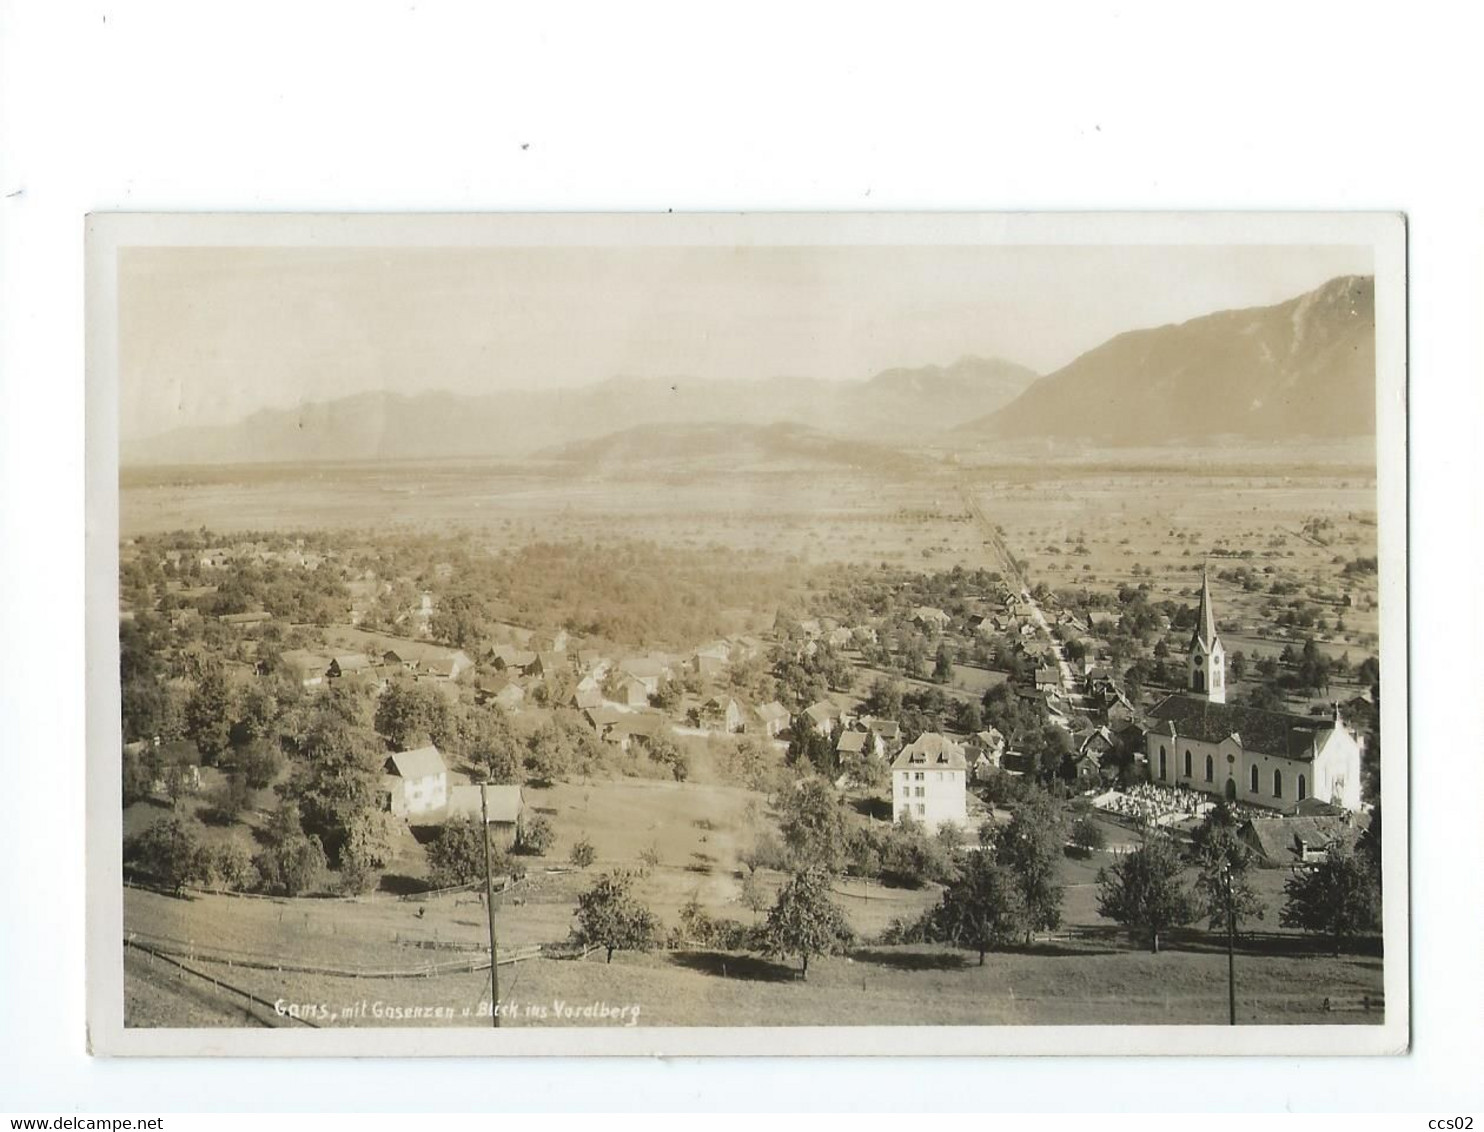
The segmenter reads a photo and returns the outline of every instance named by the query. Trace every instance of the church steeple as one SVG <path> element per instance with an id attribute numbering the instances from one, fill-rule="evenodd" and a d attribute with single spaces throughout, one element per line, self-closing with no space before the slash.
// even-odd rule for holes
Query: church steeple
<path id="1" fill-rule="evenodd" d="M 1208 572 L 1203 570 L 1202 586 L 1195 627 L 1188 650 L 1188 678 L 1190 691 L 1205 695 L 1211 703 L 1225 703 L 1224 648 L 1217 631 L 1214 609 L 1210 594 Z"/>

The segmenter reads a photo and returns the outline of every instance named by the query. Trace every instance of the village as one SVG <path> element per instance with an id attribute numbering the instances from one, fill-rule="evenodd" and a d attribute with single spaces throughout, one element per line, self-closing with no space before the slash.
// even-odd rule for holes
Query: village
<path id="1" fill-rule="evenodd" d="M 1176 594 L 1127 585 L 1114 595 L 1034 585 L 1008 554 L 992 568 L 925 573 L 838 565 L 737 580 L 746 604 L 697 603 L 695 592 L 717 593 L 712 568 L 652 548 L 538 547 L 542 584 L 563 595 L 591 574 L 594 555 L 628 556 L 658 576 L 602 603 L 608 621 L 542 615 L 540 594 L 518 594 L 509 557 L 430 537 L 386 545 L 345 532 L 216 539 L 203 531 L 129 538 L 121 549 L 126 911 L 140 1019 L 147 1024 L 155 957 L 250 983 L 254 964 L 296 949 L 260 917 L 259 901 L 304 906 L 305 977 L 348 978 L 347 954 L 384 968 L 414 947 L 462 955 L 449 977 L 471 979 L 484 923 L 455 910 L 481 893 L 487 867 L 497 874 L 495 919 L 519 954 L 537 963 L 669 953 L 797 956 L 805 976 L 860 945 L 988 952 L 1118 935 L 1133 952 L 1194 932 L 1205 914 L 1194 869 L 1215 824 L 1254 878 L 1243 915 L 1269 905 L 1261 942 L 1250 914 L 1246 945 L 1313 965 L 1301 939 L 1326 937 L 1335 915 L 1302 909 L 1301 878 L 1374 852 L 1375 660 L 1352 666 L 1296 635 L 1276 656 L 1227 654 L 1220 594 L 1250 591 L 1221 559 L 1200 565 Z M 1379 968 L 1362 959 L 1328 995 L 1282 996 L 1284 1017 L 1378 1018 Z M 1120 866 L 1158 849 L 1174 909 L 1151 915 L 1148 892 L 1126 909 Z M 791 900 L 804 900 L 818 930 L 787 940 L 768 930 Z M 1365 915 L 1333 939 L 1335 951 L 1377 946 Z M 341 907 L 334 946 L 315 936 L 327 896 Z M 381 942 L 353 941 L 363 913 Z M 956 913 L 966 885 L 979 905 Z M 1362 601 L 1368 575 L 1347 573 Z"/>

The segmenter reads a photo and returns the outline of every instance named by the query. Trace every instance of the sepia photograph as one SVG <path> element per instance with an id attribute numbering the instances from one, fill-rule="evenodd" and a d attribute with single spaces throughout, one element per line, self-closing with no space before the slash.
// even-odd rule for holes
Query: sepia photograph
<path id="1" fill-rule="evenodd" d="M 93 215 L 88 218 L 88 1003 L 92 1049 L 101 1054 L 798 1053 L 920 1054 L 1403 1053 L 1408 1044 L 1405 222 L 1395 214 L 822 214 Z"/>

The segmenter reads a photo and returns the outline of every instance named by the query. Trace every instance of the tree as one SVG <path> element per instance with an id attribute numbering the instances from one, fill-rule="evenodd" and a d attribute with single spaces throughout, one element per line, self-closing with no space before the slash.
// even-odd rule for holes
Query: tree
<path id="1" fill-rule="evenodd" d="M 213 665 L 205 671 L 186 703 L 185 716 L 185 734 L 196 744 L 205 765 L 214 765 L 230 744 L 233 721 L 233 699 L 232 690 L 220 668 Z"/>
<path id="2" fill-rule="evenodd" d="M 497 704 L 470 706 L 457 719 L 458 746 L 464 758 L 483 772 L 487 781 L 493 783 L 514 783 L 520 780 L 521 760 L 518 742 L 508 716 Z"/>
<path id="3" fill-rule="evenodd" d="M 848 840 L 845 811 L 840 798 L 830 783 L 819 777 L 811 775 L 798 781 L 791 790 L 786 791 L 782 800 L 781 833 L 792 858 L 798 866 L 814 865 L 833 873 L 842 869 Z"/>
<path id="4" fill-rule="evenodd" d="M 1280 917 L 1281 926 L 1297 928 L 1308 933 L 1329 937 L 1336 957 L 1346 944 L 1363 933 L 1375 930 L 1379 926 L 1380 898 L 1366 859 L 1347 840 L 1338 840 L 1329 845 L 1324 862 L 1304 867 L 1285 882 L 1285 904 Z"/>
<path id="5" fill-rule="evenodd" d="M 984 851 L 970 853 L 957 878 L 945 888 L 940 904 L 934 914 L 934 929 L 940 937 L 958 946 L 978 952 L 979 964 L 983 966 L 987 950 L 1005 946 L 1022 931 L 1025 912 L 1025 906 L 1013 875 Z"/>
<path id="6" fill-rule="evenodd" d="M 812 955 L 836 953 L 848 945 L 855 937 L 845 913 L 830 897 L 831 873 L 824 868 L 812 867 L 797 873 L 779 892 L 764 927 L 765 949 L 768 954 L 799 956 L 802 962 L 802 976 L 806 981 L 809 960 Z"/>
<path id="7" fill-rule="evenodd" d="M 355 825 L 379 809 L 378 798 L 384 755 L 374 734 L 332 712 L 320 711 L 313 716 L 298 748 L 304 760 L 295 768 L 295 775 L 282 792 L 298 804 L 306 832 L 318 837 L 329 858 L 337 863 Z"/>
<path id="8" fill-rule="evenodd" d="M 284 767 L 283 755 L 277 738 L 260 737 L 249 740 L 246 744 L 235 749 L 234 760 L 237 769 L 242 775 L 248 786 L 253 789 L 262 789 L 272 784 Z"/>
<path id="9" fill-rule="evenodd" d="M 1104 848 L 1106 844 L 1106 837 L 1100 825 L 1092 817 L 1084 815 L 1073 822 L 1069 834 L 1069 842 L 1084 853 L 1090 853 Z"/>
<path id="10" fill-rule="evenodd" d="M 432 684 L 417 684 L 406 678 L 392 681 L 382 693 L 376 706 L 374 727 L 395 750 L 408 750 L 429 742 L 447 749 L 457 745 L 457 736 L 449 704 Z"/>
<path id="11" fill-rule="evenodd" d="M 125 859 L 179 897 L 186 884 L 208 880 L 210 860 L 194 826 L 176 816 L 157 820 L 125 845 Z"/>
<path id="12" fill-rule="evenodd" d="M 668 768 L 675 781 L 684 782 L 689 774 L 689 759 L 683 748 L 666 736 L 658 735 L 650 740 L 648 747 L 648 755 L 650 759 L 660 765 Z"/>
<path id="13" fill-rule="evenodd" d="M 1254 862 L 1252 850 L 1237 837 L 1237 822 L 1226 802 L 1220 802 L 1208 815 L 1193 835 L 1194 854 L 1199 870 L 1194 893 L 1198 913 L 1206 917 L 1212 930 L 1225 930 L 1234 935 L 1245 920 L 1264 918 L 1265 906 L 1249 881 L 1249 874 Z"/>
<path id="14" fill-rule="evenodd" d="M 933 678 L 937 683 L 944 684 L 951 683 L 953 676 L 953 658 L 945 642 L 940 644 L 936 654 L 933 672 Z"/>
<path id="15" fill-rule="evenodd" d="M 466 816 L 445 823 L 439 835 L 428 847 L 427 854 L 430 870 L 430 880 L 435 888 L 449 888 L 472 883 L 483 879 L 485 874 L 485 826 L 477 819 Z"/>
<path id="16" fill-rule="evenodd" d="M 596 852 L 595 848 L 588 838 L 584 836 L 574 843 L 569 853 L 569 861 L 579 869 L 586 869 L 596 861 Z"/>
<path id="17" fill-rule="evenodd" d="M 318 837 L 307 835 L 304 831 L 298 805 L 285 798 L 270 821 L 267 831 L 268 846 L 253 858 L 253 863 L 259 873 L 261 885 L 266 892 L 296 897 L 321 885 L 328 866 L 323 847 Z"/>
<path id="18" fill-rule="evenodd" d="M 583 944 L 605 948 L 607 962 L 611 963 L 615 950 L 648 950 L 653 943 L 659 925 L 653 914 L 632 896 L 630 875 L 623 872 L 614 872 L 600 877 L 593 887 L 579 895 L 577 904 L 578 938 Z"/>
<path id="19" fill-rule="evenodd" d="M 1010 823 L 998 834 L 996 857 L 1013 875 L 1024 906 L 1023 924 L 1027 944 L 1034 932 L 1052 930 L 1060 925 L 1063 890 L 1056 878 L 1065 840 L 1063 815 L 1055 801 L 1042 790 L 1032 789 L 1015 808 Z"/>
<path id="20" fill-rule="evenodd" d="M 749 870 L 743 875 L 737 900 L 752 912 L 754 924 L 756 924 L 758 914 L 768 906 L 769 898 L 766 890 L 754 870 Z"/>
<path id="21" fill-rule="evenodd" d="M 1139 848 L 1123 856 L 1111 866 L 1100 869 L 1097 876 L 1099 914 L 1132 930 L 1148 934 L 1152 952 L 1158 953 L 1161 934 L 1173 927 L 1189 923 L 1194 915 L 1191 899 L 1181 884 L 1181 863 L 1172 841 L 1164 834 L 1152 834 Z"/>
<path id="22" fill-rule="evenodd" d="M 536 856 L 543 856 L 554 842 L 555 834 L 552 824 L 543 814 L 533 814 L 521 823 L 516 843 L 516 851 L 522 854 Z"/>

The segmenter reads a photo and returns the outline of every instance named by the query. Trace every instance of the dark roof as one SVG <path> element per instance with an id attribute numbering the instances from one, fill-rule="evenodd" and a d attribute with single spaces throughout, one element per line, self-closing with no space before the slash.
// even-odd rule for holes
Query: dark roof
<path id="1" fill-rule="evenodd" d="M 1215 744 L 1236 735 L 1244 750 L 1294 759 L 1311 759 L 1335 727 L 1330 719 L 1266 711 L 1244 706 L 1212 703 L 1196 696 L 1173 694 L 1166 697 L 1151 709 L 1151 731 Z"/>

